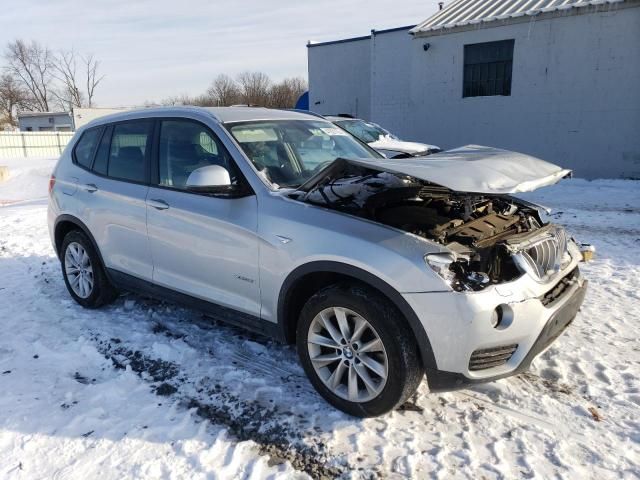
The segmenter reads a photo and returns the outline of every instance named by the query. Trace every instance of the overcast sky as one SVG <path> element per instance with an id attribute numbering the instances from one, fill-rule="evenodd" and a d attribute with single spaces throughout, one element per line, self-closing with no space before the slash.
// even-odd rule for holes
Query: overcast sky
<path id="1" fill-rule="evenodd" d="M 36 40 L 54 49 L 73 48 L 80 52 L 94 53 L 101 62 L 101 70 L 106 76 L 98 90 L 97 101 L 101 106 L 135 105 L 184 93 L 197 94 L 204 91 L 213 77 L 220 73 L 234 75 L 245 70 L 261 70 L 277 80 L 287 76 L 307 76 L 306 41 L 324 41 L 369 34 L 370 30 L 417 24 L 437 10 L 437 0 L 324 0 L 318 1 L 292 0 L 22 0 L 4 3 L 0 12 L 0 44 L 3 49 L 7 42 L 15 39 Z"/>

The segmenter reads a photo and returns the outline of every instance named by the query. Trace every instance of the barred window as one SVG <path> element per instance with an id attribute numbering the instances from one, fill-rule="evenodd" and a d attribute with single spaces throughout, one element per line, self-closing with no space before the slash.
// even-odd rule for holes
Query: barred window
<path id="1" fill-rule="evenodd" d="M 464 45 L 464 68 L 463 97 L 490 96 L 500 95 L 505 96 L 511 96 L 512 68 L 513 58 L 514 40 L 506 40 L 493 42 Z"/>

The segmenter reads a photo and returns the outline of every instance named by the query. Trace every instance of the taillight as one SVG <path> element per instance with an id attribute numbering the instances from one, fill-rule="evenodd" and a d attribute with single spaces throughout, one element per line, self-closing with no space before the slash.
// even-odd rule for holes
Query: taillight
<path id="1" fill-rule="evenodd" d="M 55 175 L 52 174 L 49 181 L 48 192 L 50 196 L 51 194 L 53 189 L 56 181 L 56 179 Z"/>

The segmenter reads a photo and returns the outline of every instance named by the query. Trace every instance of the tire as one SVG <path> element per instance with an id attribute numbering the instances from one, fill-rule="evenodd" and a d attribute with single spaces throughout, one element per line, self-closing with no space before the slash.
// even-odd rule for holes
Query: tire
<path id="1" fill-rule="evenodd" d="M 64 237 L 61 249 L 61 266 L 64 282 L 70 294 L 76 302 L 86 308 L 98 308 L 111 302 L 118 297 L 118 292 L 110 282 L 106 275 L 100 259 L 92 243 L 84 233 L 78 230 L 73 230 Z M 73 281 L 79 276 L 75 273 L 79 270 L 79 264 L 84 272 L 78 282 Z M 88 284 L 91 288 L 85 288 Z M 83 289 L 81 283 L 85 285 Z M 82 278 L 86 279 L 83 283 Z"/>
<path id="2" fill-rule="evenodd" d="M 315 388 L 327 402 L 348 414 L 359 417 L 370 417 L 384 414 L 400 406 L 414 394 L 424 376 L 424 370 L 419 357 L 417 343 L 406 321 L 393 305 L 378 292 L 364 285 L 343 283 L 329 286 L 319 291 L 310 298 L 302 309 L 297 328 L 296 337 L 298 353 L 304 370 Z M 348 340 L 339 348 L 335 348 L 335 333 L 343 340 L 345 331 L 336 331 L 340 324 L 339 316 L 344 327 L 346 320 Z M 351 377 L 355 379 L 356 387 L 351 391 Z M 326 328 L 327 321 L 333 325 L 332 330 Z M 340 364 L 344 365 L 341 372 L 337 375 Z M 362 320 L 370 325 L 362 328 Z M 364 331 L 358 340 L 358 330 Z M 337 376 L 340 383 L 335 386 Z M 331 361 L 335 356 L 340 359 Z"/>

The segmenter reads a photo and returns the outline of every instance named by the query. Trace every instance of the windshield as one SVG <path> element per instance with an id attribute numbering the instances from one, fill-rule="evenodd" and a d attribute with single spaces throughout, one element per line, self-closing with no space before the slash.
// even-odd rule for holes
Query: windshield
<path id="1" fill-rule="evenodd" d="M 341 121 L 334 122 L 365 143 L 370 143 L 378 141 L 382 137 L 391 135 L 390 133 L 378 125 L 373 123 L 366 122 L 362 120 L 339 120 Z"/>
<path id="2" fill-rule="evenodd" d="M 376 152 L 358 142 L 346 132 L 329 122 L 320 120 L 277 120 L 235 123 L 227 127 L 257 169 L 273 184 L 278 187 L 297 187 L 338 158 L 352 159 L 363 158 L 381 158 Z"/>

